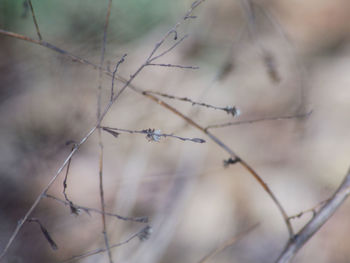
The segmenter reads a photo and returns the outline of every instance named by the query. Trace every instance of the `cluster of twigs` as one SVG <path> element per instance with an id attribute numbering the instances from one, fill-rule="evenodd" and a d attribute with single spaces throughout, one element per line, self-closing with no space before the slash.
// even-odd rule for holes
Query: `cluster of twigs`
<path id="1" fill-rule="evenodd" d="M 163 57 L 173 50 L 186 39 L 188 35 L 179 37 L 178 28 L 186 21 L 197 17 L 193 14 L 195 10 L 205 0 L 196 0 L 180 21 L 159 40 L 141 65 L 126 79 L 118 74 L 118 69 L 125 60 L 126 54 L 116 63 L 113 71 L 104 67 L 107 33 L 112 4 L 112 0 L 109 0 L 104 27 L 100 61 L 98 65 L 70 53 L 43 40 L 35 15 L 31 0 L 26 0 L 31 11 L 38 38 L 38 40 L 22 35 L 0 29 L 0 34 L 6 36 L 30 42 L 47 48 L 82 64 L 87 65 L 99 71 L 99 80 L 97 106 L 97 119 L 95 124 L 78 143 L 75 143 L 70 153 L 20 221 L 0 255 L 0 260 L 3 259 L 25 222 L 34 222 L 38 224 L 52 248 L 57 249 L 57 246 L 39 219 L 30 217 L 34 210 L 43 198 L 48 198 L 69 206 L 72 213 L 77 215 L 82 211 L 88 213 L 92 212 L 99 213 L 102 219 L 102 232 L 104 236 L 105 247 L 70 258 L 64 262 L 68 262 L 99 253 L 108 252 L 109 262 L 113 262 L 111 249 L 125 244 L 137 237 L 141 240 L 148 239 L 152 229 L 149 224 L 123 242 L 110 245 L 107 233 L 106 216 L 110 216 L 123 220 L 146 223 L 146 217 L 137 218 L 127 217 L 105 211 L 103 180 L 103 143 L 101 135 L 102 129 L 116 137 L 122 132 L 131 133 L 145 134 L 147 139 L 153 141 L 159 141 L 161 137 L 170 137 L 185 141 L 204 143 L 205 139 L 180 137 L 172 134 L 165 134 L 158 130 L 152 129 L 136 130 L 105 127 L 102 122 L 107 114 L 123 92 L 128 88 L 137 93 L 153 101 L 181 118 L 207 136 L 213 142 L 228 154 L 229 158 L 223 162 L 225 166 L 239 164 L 254 177 L 272 199 L 282 215 L 289 234 L 289 240 L 285 249 L 281 254 L 277 262 L 288 262 L 296 253 L 299 248 L 323 225 L 350 193 L 350 171 L 347 175 L 343 183 L 334 195 L 326 203 L 322 205 L 319 211 L 314 213 L 313 219 L 301 230 L 296 234 L 293 230 L 290 222 L 292 217 L 288 216 L 285 210 L 275 195 L 262 178 L 251 166 L 209 130 L 211 128 L 216 128 L 247 123 L 252 123 L 260 121 L 285 119 L 306 117 L 311 113 L 265 118 L 245 121 L 241 121 L 203 127 L 160 98 L 163 97 L 188 102 L 195 105 L 223 111 L 235 117 L 240 114 L 236 106 L 218 107 L 202 102 L 197 102 L 189 98 L 175 96 L 158 92 L 152 92 L 136 87 L 132 83 L 142 70 L 148 66 L 171 67 L 185 69 L 197 69 L 199 67 L 157 63 L 158 59 Z M 80 147 L 98 130 L 100 153 L 99 162 L 100 166 L 99 173 L 99 184 L 101 209 L 88 208 L 73 203 L 66 194 L 68 174 L 72 158 L 80 150 Z M 66 174 L 63 185 L 63 193 L 65 200 L 60 199 L 46 193 L 67 166 Z M 103 74 L 111 77 L 111 87 L 110 100 L 104 108 L 101 104 L 101 86 Z M 275 62 L 269 53 L 261 46 L 264 62 L 272 79 L 279 81 L 279 74 L 276 70 Z M 255 36 L 255 20 L 250 1 L 242 1 L 245 10 L 249 21 L 251 34 Z M 173 43 L 163 51 L 159 51 L 166 40 L 172 36 Z M 217 253 L 234 242 L 231 240 L 213 253 Z M 123 84 L 118 91 L 114 90 L 116 80 Z"/>

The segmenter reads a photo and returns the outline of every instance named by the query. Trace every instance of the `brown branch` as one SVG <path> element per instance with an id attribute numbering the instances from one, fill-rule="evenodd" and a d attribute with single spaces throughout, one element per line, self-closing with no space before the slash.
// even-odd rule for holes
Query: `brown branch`
<path id="1" fill-rule="evenodd" d="M 206 129 L 201 126 L 191 119 L 180 112 L 176 109 L 165 102 L 156 97 L 144 91 L 140 93 L 147 97 L 156 102 L 160 105 L 164 107 L 178 116 L 182 118 L 194 127 L 200 130 L 212 139 L 213 143 L 214 142 L 224 150 L 234 159 L 238 159 L 240 164 L 252 175 L 268 194 L 276 205 L 282 215 L 284 220 L 287 227 L 290 238 L 292 238 L 294 235 L 292 227 L 288 219 L 288 216 L 283 207 L 266 183 L 264 181 L 253 168 L 238 155 L 219 139 Z M 134 91 L 139 92 L 139 90 L 131 87 Z"/>
<path id="2" fill-rule="evenodd" d="M 285 263 L 290 262 L 297 252 L 324 224 L 335 212 L 350 194 L 350 169 L 349 169 L 343 181 L 339 187 L 330 199 L 315 215 L 312 220 L 303 227 L 287 244 L 285 248 L 275 263 Z"/>

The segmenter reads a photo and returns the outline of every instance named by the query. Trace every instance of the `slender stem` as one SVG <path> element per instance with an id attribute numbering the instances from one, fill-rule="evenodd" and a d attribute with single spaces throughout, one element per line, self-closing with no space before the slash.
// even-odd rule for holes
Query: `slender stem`
<path id="1" fill-rule="evenodd" d="M 206 127 L 206 129 L 221 128 L 222 128 L 230 126 L 235 126 L 245 124 L 251 124 L 261 122 L 270 121 L 283 120 L 299 118 L 304 118 L 308 117 L 312 114 L 312 110 L 306 113 L 305 113 L 290 115 L 281 116 L 269 117 L 265 117 L 248 120 L 244 120 L 232 122 L 225 123 L 219 124 L 210 125 Z"/>
<path id="2" fill-rule="evenodd" d="M 111 249 L 110 251 L 109 241 L 106 224 L 105 211 L 104 189 L 103 188 L 103 147 L 104 149 L 102 138 L 101 130 L 99 127 L 98 132 L 98 138 L 100 151 L 99 158 L 99 187 L 101 207 L 102 212 L 101 216 L 102 224 L 102 231 L 104 238 L 105 245 L 106 247 L 109 260 L 110 263 L 113 263 L 112 254 Z M 107 33 L 112 4 L 112 0 L 108 0 L 108 5 L 107 12 L 104 25 L 102 45 L 101 52 L 100 62 L 99 75 L 98 94 L 97 105 L 97 119 L 99 119 L 101 115 L 101 111 L 102 89 L 102 83 L 103 67 L 106 49 Z"/>
<path id="3" fill-rule="evenodd" d="M 32 15 L 33 20 L 36 30 L 39 40 L 42 40 L 42 38 L 39 28 L 36 18 L 34 11 L 34 8 L 33 8 L 31 0 L 27 0 L 27 2 L 30 8 Z"/>

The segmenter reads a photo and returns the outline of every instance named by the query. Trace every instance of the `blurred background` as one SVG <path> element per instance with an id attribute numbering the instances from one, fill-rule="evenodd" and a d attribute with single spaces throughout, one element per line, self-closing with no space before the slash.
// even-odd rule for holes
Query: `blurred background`
<path id="1" fill-rule="evenodd" d="M 289 215 L 297 214 L 318 204 L 329 197 L 342 181 L 350 164 L 350 102 L 350 2 L 345 0 L 289 1 L 264 0 L 251 2 L 221 0 L 205 2 L 195 10 L 196 19 L 188 19 L 178 31 L 179 38 L 188 33 L 188 38 L 170 53 L 160 59 L 159 63 L 199 66 L 199 70 L 158 67 L 146 67 L 133 82 L 137 87 L 183 97 L 221 107 L 236 106 L 242 114 L 234 118 L 222 111 L 195 106 L 189 103 L 163 98 L 171 105 L 203 126 L 230 122 L 300 114 L 313 111 L 308 118 L 269 121 L 218 128 L 210 130 L 255 169 L 270 187 Z M 282 217 L 272 200 L 250 174 L 238 164 L 224 168 L 223 163 L 229 156 L 201 132 L 161 106 L 130 90 L 125 90 L 102 122 L 105 126 L 135 130 L 152 128 L 184 137 L 205 139 L 207 143 L 201 144 L 164 137 L 158 142 L 150 142 L 141 134 L 122 134 L 117 138 L 102 132 L 104 148 L 104 187 L 106 210 L 125 216 L 148 216 L 153 232 L 147 241 L 136 239 L 111 251 L 115 262 L 197 262 L 226 241 L 236 236 L 242 237 L 208 262 L 274 262 L 287 242 L 288 233 Z M 71 147 L 66 141 L 79 141 L 96 124 L 98 71 L 73 61 L 44 47 L 0 35 L 0 245 L 1 251 L 20 220 L 69 154 Z M 186 0 L 144 0 L 120 1 L 114 0 L 112 7 L 106 47 L 105 66 L 112 69 L 126 52 L 126 60 L 119 68 L 119 74 L 127 78 L 145 61 L 154 46 L 173 25 L 181 19 L 193 2 Z M 40 220 L 58 246 L 58 250 L 53 251 L 36 223 L 26 223 L 8 252 L 4 262 L 58 262 L 94 249 L 104 247 L 101 216 L 95 213 L 71 214 L 69 206 L 45 197 L 31 216 Z M 79 0 L 44 1 L 32 0 L 43 40 L 99 65 L 104 24 L 108 1 Z M 293 262 L 349 262 L 350 204 L 348 200 L 314 237 L 299 252 Z M 81 148 L 72 160 L 68 180 L 67 195 L 75 204 L 99 209 L 99 149 L 97 132 Z M 26 1 L 0 0 L 0 28 L 37 39 L 31 13 Z M 107 228 L 110 244 L 122 243 L 146 224 L 118 220 L 107 216 Z M 63 200 L 64 171 L 47 193 Z M 109 101 L 112 78 L 104 76 L 102 82 L 103 107 Z M 296 232 L 313 216 L 306 212 L 302 217 L 291 221 Z M 106 253 L 83 258 L 78 262 L 109 262 Z M 169 38 L 161 50 L 171 46 L 175 41 Z M 120 90 L 122 84 L 116 81 L 115 89 Z"/>

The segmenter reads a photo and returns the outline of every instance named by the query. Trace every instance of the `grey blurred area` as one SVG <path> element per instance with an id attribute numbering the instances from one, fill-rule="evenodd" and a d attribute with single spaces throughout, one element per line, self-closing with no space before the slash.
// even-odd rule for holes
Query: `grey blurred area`
<path id="1" fill-rule="evenodd" d="M 132 83 L 140 89 L 160 92 L 220 107 L 235 106 L 241 114 L 234 117 L 222 111 L 167 98 L 162 99 L 204 127 L 236 121 L 242 121 L 312 113 L 306 117 L 280 120 L 270 120 L 211 129 L 214 134 L 255 169 L 272 190 L 290 217 L 315 206 L 331 196 L 342 180 L 350 164 L 350 88 L 350 20 L 350 2 L 342 0 L 329 1 L 222 0 L 203 2 L 195 11 L 196 18 L 188 19 L 177 31 L 178 37 L 189 35 L 180 45 L 160 59 L 158 63 L 197 66 L 198 70 L 163 67 L 146 67 Z M 147 224 L 107 217 L 107 231 L 110 244 L 117 244 L 135 236 L 130 242 L 112 249 L 114 262 L 147 263 L 197 262 L 232 238 L 239 238 L 207 262 L 274 262 L 288 240 L 288 232 L 282 217 L 272 200 L 241 164 L 222 165 L 230 156 L 203 133 L 160 105 L 126 88 L 103 121 L 104 126 L 133 130 L 153 129 L 183 137 L 205 139 L 206 144 L 169 138 L 149 142 L 144 134 L 121 133 L 117 137 L 102 131 L 104 149 L 103 170 L 106 211 L 129 217 L 147 216 L 152 229 L 147 240 L 136 233 Z M 0 251 L 4 248 L 16 226 L 71 151 L 73 143 L 81 140 L 96 122 L 99 72 L 42 46 L 0 35 Z M 51 198 L 43 198 L 31 217 L 39 219 L 59 249 L 53 250 L 39 225 L 34 222 L 25 222 L 3 262 L 59 262 L 92 250 L 105 247 L 100 214 L 83 210 L 76 216 L 66 204 Z M 144 0 L 124 1 L 114 0 L 112 6 L 106 44 L 105 67 L 112 70 L 123 55 L 127 54 L 117 73 L 127 79 L 146 60 L 155 45 L 174 24 L 181 19 L 193 2 L 187 0 Z M 73 54 L 99 65 L 108 1 L 78 0 L 45 1 L 31 0 L 43 40 Z M 297 255 L 293 262 L 345 263 L 350 261 L 349 239 L 350 223 L 350 206 L 348 200 Z M 68 176 L 66 194 L 75 205 L 100 209 L 99 180 L 99 146 L 97 132 L 80 149 L 72 159 Z M 38 38 L 27 1 L 0 0 L 0 29 Z M 63 200 L 64 169 L 47 194 Z M 102 109 L 109 102 L 112 83 L 111 78 L 104 75 L 102 79 Z M 307 212 L 291 221 L 296 232 L 313 217 Z M 83 258 L 76 262 L 109 262 L 106 252 Z M 173 36 L 165 41 L 162 52 L 175 43 Z M 117 92 L 124 84 L 116 81 L 114 87 Z"/>

